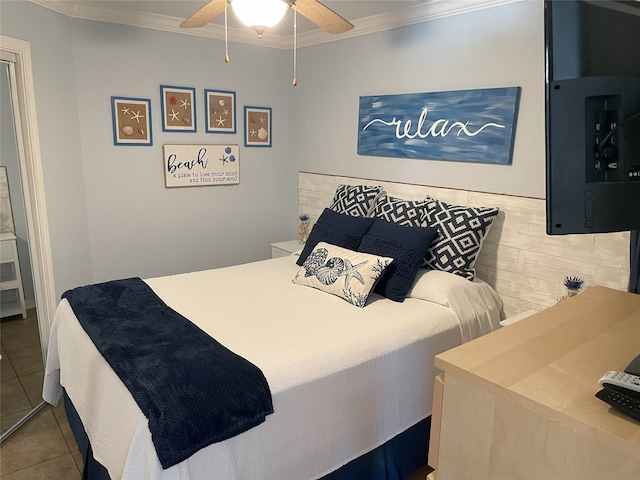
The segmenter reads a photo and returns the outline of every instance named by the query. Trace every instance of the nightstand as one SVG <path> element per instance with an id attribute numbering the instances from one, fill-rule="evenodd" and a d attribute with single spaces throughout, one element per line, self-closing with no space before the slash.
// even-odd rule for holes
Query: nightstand
<path id="1" fill-rule="evenodd" d="M 502 327 L 510 325 L 530 316 L 535 314 L 539 312 L 535 310 L 528 310 L 507 318 L 499 322 Z"/>
<path id="2" fill-rule="evenodd" d="M 281 242 L 271 243 L 272 254 L 272 258 L 276 258 L 280 257 L 287 256 L 302 249 L 305 245 L 299 243 L 298 240 L 290 240 Z"/>

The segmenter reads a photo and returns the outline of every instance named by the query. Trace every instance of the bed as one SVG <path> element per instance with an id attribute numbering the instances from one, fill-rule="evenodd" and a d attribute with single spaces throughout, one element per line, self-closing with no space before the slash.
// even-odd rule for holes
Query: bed
<path id="1" fill-rule="evenodd" d="M 260 369 L 269 385 L 274 411 L 263 422 L 225 440 L 210 443 L 183 460 L 164 468 L 154 445 L 148 418 L 83 326 L 68 297 L 61 300 L 54 318 L 48 353 L 43 394 L 46 401 L 55 405 L 63 397 L 71 426 L 85 456 L 85 474 L 87 478 L 162 479 L 234 479 L 401 478 L 426 462 L 428 425 L 433 394 L 434 355 L 498 328 L 504 304 L 491 285 L 477 278 L 423 267 L 428 246 L 417 255 L 422 261 L 409 278 L 393 284 L 385 276 L 393 262 L 369 282 L 367 275 L 377 270 L 384 253 L 364 249 L 375 228 L 367 226 L 356 251 L 345 247 L 319 227 L 331 220 L 354 222 L 353 217 L 371 217 L 374 224 L 383 224 L 382 236 L 389 231 L 420 232 L 420 241 L 432 244 L 436 229 L 424 238 L 425 228 L 414 228 L 406 222 L 401 229 L 381 211 L 376 218 L 371 203 L 363 216 L 347 212 L 353 205 L 335 205 L 335 197 L 329 212 L 320 214 L 304 250 L 288 256 L 224 268 L 143 280 L 144 284 L 169 308 L 233 352 Z M 365 297 L 344 297 L 344 291 L 327 291 L 327 271 L 328 259 L 344 258 L 338 277 L 358 287 L 370 283 Z M 350 473 L 359 460 L 370 459 L 384 464 L 365 468 L 373 473 Z M 371 264 L 372 270 L 358 280 L 358 267 Z M 402 455 L 394 454 L 391 444 L 409 438 L 409 443 L 399 443 Z M 319 253 L 324 253 L 318 268 L 309 266 Z M 386 240 L 383 247 L 397 252 L 398 246 Z M 400 287 L 402 298 L 391 299 Z M 381 187 L 369 200 L 380 197 Z"/>

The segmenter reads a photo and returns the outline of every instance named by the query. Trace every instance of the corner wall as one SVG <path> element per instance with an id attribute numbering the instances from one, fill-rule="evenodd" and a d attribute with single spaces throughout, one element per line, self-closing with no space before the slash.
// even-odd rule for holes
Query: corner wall
<path id="1" fill-rule="evenodd" d="M 544 85 L 544 43 L 543 2 L 525 1 L 466 14 L 443 18 L 411 26 L 302 49 L 299 53 L 298 88 L 292 93 L 291 112 L 291 157 L 296 159 L 299 170 L 304 171 L 419 183 L 427 185 L 545 198 Z M 522 86 L 512 166 L 362 156 L 357 153 L 359 96 L 366 95 L 429 92 L 510 86 Z"/>

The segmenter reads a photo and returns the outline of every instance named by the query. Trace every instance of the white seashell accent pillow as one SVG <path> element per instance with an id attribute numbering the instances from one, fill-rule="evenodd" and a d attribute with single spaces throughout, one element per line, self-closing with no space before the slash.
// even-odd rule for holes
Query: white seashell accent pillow
<path id="1" fill-rule="evenodd" d="M 370 294 L 386 269 L 394 259 L 350 250 L 320 241 L 309 255 L 292 280 L 295 284 L 309 286 L 337 296 L 358 307 L 364 307 Z"/>

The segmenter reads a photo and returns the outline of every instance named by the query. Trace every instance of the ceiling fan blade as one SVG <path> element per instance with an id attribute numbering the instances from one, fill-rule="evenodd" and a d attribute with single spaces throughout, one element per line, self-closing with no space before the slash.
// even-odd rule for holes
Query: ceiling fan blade
<path id="1" fill-rule="evenodd" d="M 211 0 L 201 8 L 185 20 L 179 25 L 182 28 L 189 28 L 202 27 L 206 25 L 217 16 L 223 12 L 224 12 L 226 0 Z"/>
<path id="2" fill-rule="evenodd" d="M 342 17 L 324 5 L 316 0 L 296 0 L 294 4 L 297 11 L 302 15 L 330 34 L 334 34 L 343 33 L 355 27 Z"/>

